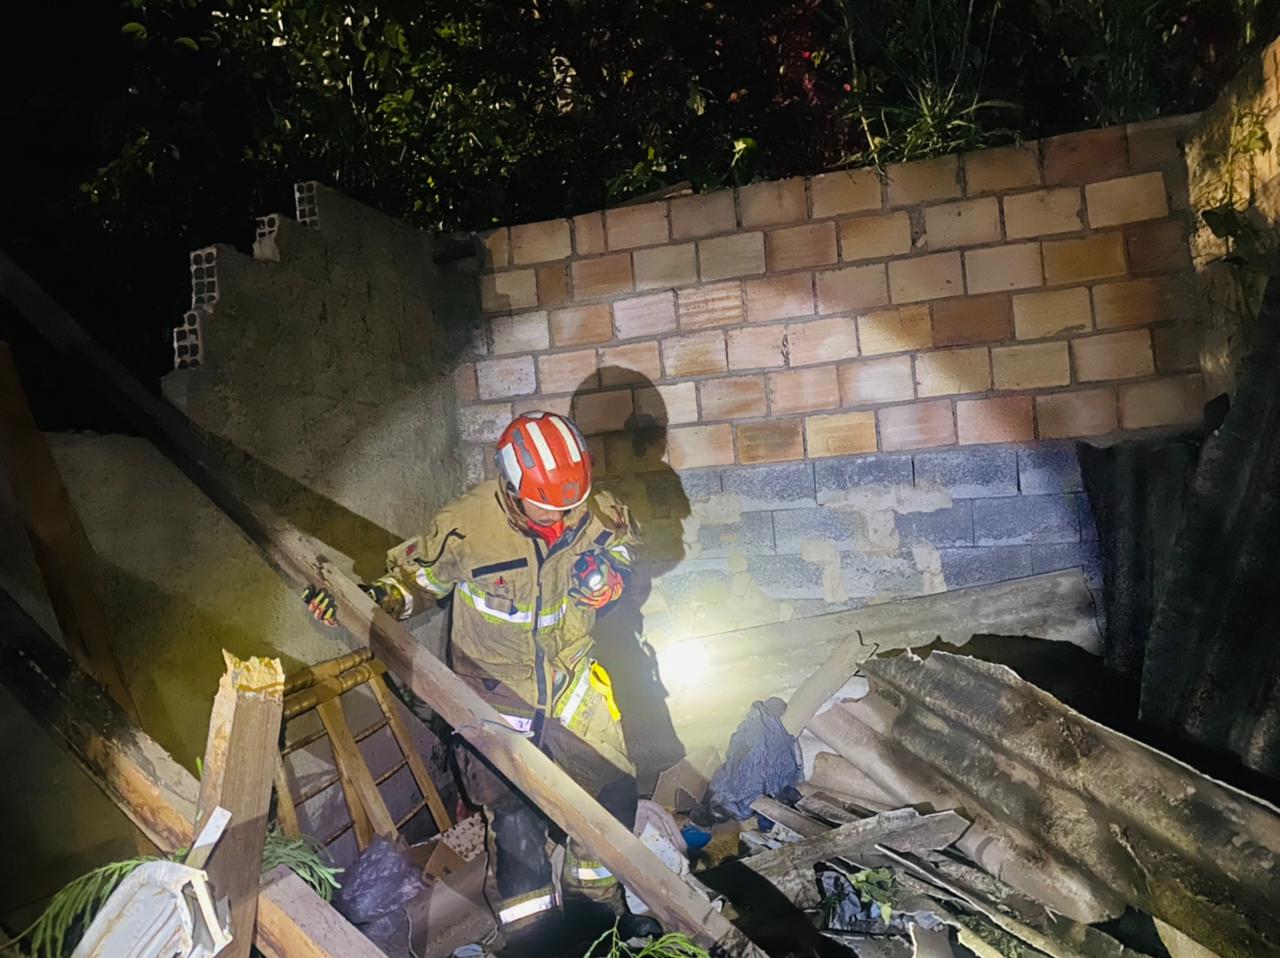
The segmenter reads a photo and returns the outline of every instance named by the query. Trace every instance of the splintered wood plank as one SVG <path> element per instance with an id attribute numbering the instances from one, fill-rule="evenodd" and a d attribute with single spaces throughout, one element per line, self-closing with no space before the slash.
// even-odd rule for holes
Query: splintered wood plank
<path id="1" fill-rule="evenodd" d="M 380 793 L 347 723 L 339 698 L 333 698 L 320 703 L 316 709 L 329 735 L 342 786 L 351 810 L 359 847 L 362 851 L 376 834 L 393 841 L 398 836 L 398 829 Z"/>
<path id="2" fill-rule="evenodd" d="M 122 414 L 210 498 L 236 525 L 276 572 L 297 586 L 324 586 L 337 598 L 337 619 L 354 647 L 365 646 L 547 816 L 557 823 L 646 903 L 664 927 L 685 932 L 698 944 L 744 958 L 763 954 L 703 898 L 669 869 L 634 835 L 529 740 L 514 734 L 496 710 L 367 596 L 333 559 L 333 550 L 292 526 L 247 483 L 224 465 L 179 411 L 148 392 L 117 360 L 104 350 L 8 256 L 0 251 L 0 292 L 56 350 L 82 363 L 85 372 Z"/>
<path id="3" fill-rule="evenodd" d="M 416 748 L 410 732 L 398 710 L 398 701 L 390 692 L 382 675 L 378 673 L 368 682 L 374 695 L 387 718 L 391 730 L 404 755 L 412 774 L 440 832 L 444 832 L 452 826 L 452 822 L 432 778 Z"/>
<path id="4" fill-rule="evenodd" d="M 107 797 L 167 855 L 186 849 L 192 841 L 200 783 L 124 714 L 96 681 L 85 672 L 26 613 L 6 590 L 0 588 L 0 681 L 28 713 L 61 743 Z M 291 872 L 280 881 L 260 888 L 255 945 L 271 958 L 384 958 L 383 953 Z"/>
<path id="5" fill-rule="evenodd" d="M 855 860 L 868 855 L 877 856 L 876 847 L 878 843 L 905 851 L 924 851 L 945 848 L 961 836 L 969 823 L 953 811 L 921 815 L 912 809 L 901 809 L 853 822 L 777 849 L 743 859 L 741 863 L 768 880 L 793 902 L 804 908 L 816 904 L 817 894 L 812 870 L 818 862 L 835 858 L 851 858 Z"/>
<path id="6" fill-rule="evenodd" d="M 27 712 L 70 753 L 94 782 L 156 846 L 167 852 L 186 847 L 192 839 L 199 787 L 192 775 L 131 721 L 92 676 L 76 666 L 68 654 L 43 632 L 6 590 L 0 589 L 0 679 Z"/>
<path id="7" fill-rule="evenodd" d="M 220 898 L 229 899 L 233 940 L 224 953 L 225 958 L 249 958 L 256 918 L 263 848 L 268 826 L 268 813 L 277 764 L 284 681 L 283 671 L 279 659 L 251 658 L 243 662 L 224 650 L 226 670 L 220 681 L 211 712 L 198 805 L 197 833 L 219 806 L 232 814 L 230 822 L 205 869 Z"/>
<path id="8" fill-rule="evenodd" d="M 131 719 L 138 723 L 139 713 L 116 657 L 103 608 L 91 586 L 92 579 L 85 552 L 89 541 L 59 473 L 48 443 L 34 421 L 7 345 L 0 341 L 0 455 L 27 531 L 44 584 L 67 647 L 79 666 L 99 680 Z"/>

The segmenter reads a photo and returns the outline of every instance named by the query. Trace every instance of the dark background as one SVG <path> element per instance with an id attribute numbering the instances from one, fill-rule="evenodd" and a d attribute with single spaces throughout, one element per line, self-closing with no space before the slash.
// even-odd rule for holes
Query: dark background
<path id="1" fill-rule="evenodd" d="M 0 122 L 5 133 L 0 246 L 152 388 L 171 366 L 171 329 L 189 303 L 188 251 L 217 241 L 248 248 L 256 214 L 293 210 L 292 183 L 316 178 L 426 229 L 469 229 L 571 214 L 680 181 L 705 189 L 859 163 L 889 162 L 1205 107 L 1248 54 L 1280 32 L 1280 0 L 1033 0 L 1002 4 L 961 0 L 807 0 L 797 3 L 592 0 L 529 2 L 387 0 L 377 5 L 301 0 L 271 6 L 234 0 L 85 0 L 9 5 L 0 32 Z M 10 341 L 43 428 L 119 430 L 121 423 L 0 303 L 0 338 Z"/>

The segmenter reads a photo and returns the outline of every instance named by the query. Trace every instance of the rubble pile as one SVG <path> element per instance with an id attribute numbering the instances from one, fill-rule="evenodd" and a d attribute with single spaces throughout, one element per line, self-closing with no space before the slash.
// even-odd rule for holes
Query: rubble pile
<path id="1" fill-rule="evenodd" d="M 944 652 L 864 659 L 855 636 L 786 703 L 776 698 L 754 704 L 722 757 L 704 748 L 662 775 L 657 794 L 692 866 L 678 868 L 770 955 L 854 954 L 859 956 L 1044 955 L 1060 958 L 1181 955 L 1249 956 L 1280 953 L 1280 921 L 1273 906 L 1280 897 L 1280 817 L 1276 809 L 1086 718 L 1003 667 Z"/>

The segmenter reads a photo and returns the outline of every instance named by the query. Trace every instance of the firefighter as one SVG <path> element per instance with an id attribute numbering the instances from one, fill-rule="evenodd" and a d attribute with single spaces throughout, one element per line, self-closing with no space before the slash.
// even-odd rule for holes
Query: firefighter
<path id="1" fill-rule="evenodd" d="M 388 553 L 388 574 L 363 588 L 388 612 L 403 620 L 429 603 L 451 597 L 449 665 L 518 732 L 527 735 L 630 830 L 636 811 L 635 769 L 629 760 L 608 673 L 592 658 L 592 631 L 597 615 L 620 597 L 631 573 L 637 536 L 627 508 L 605 491 L 592 491 L 591 461 L 584 438 L 572 421 L 554 413 L 530 412 L 517 417 L 504 431 L 496 447 L 497 480 L 484 481 L 438 514 L 429 532 L 400 544 Z M 460 741 L 456 754 L 469 799 L 486 810 L 490 870 L 486 889 L 500 927 L 510 940 L 560 908 L 558 886 L 568 898 L 606 908 L 618 916 L 628 938 L 656 932 L 652 919 L 626 914 L 621 886 L 604 865 L 567 840 L 558 884 L 548 855 L 548 821 L 478 754 Z M 335 611 L 330 593 L 309 589 L 307 603 L 315 618 L 332 624 Z"/>

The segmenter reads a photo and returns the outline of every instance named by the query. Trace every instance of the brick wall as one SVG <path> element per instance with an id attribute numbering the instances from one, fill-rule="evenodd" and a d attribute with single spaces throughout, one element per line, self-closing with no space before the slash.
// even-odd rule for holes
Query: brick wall
<path id="1" fill-rule="evenodd" d="M 1179 141 L 1190 118 L 1175 118 L 903 165 L 763 183 L 702 196 L 683 196 L 487 233 L 479 285 L 486 326 L 455 380 L 474 476 L 487 467 L 489 445 L 513 413 L 538 407 L 572 414 L 591 438 L 598 468 L 626 490 L 670 557 L 648 611 L 653 625 L 674 608 L 712 606 L 711 626 L 745 614 L 760 619 L 1015 576 L 1089 558 L 1076 478 L 1044 489 L 1028 473 L 1044 442 L 1055 461 L 1071 454 L 1061 441 L 1198 421 L 1203 387 L 1187 324 L 1194 306 L 1186 236 L 1187 188 Z M 668 425 L 666 459 L 635 450 L 622 430 L 631 416 L 657 414 Z M 697 603 L 681 584 L 692 575 L 712 602 Z"/>

